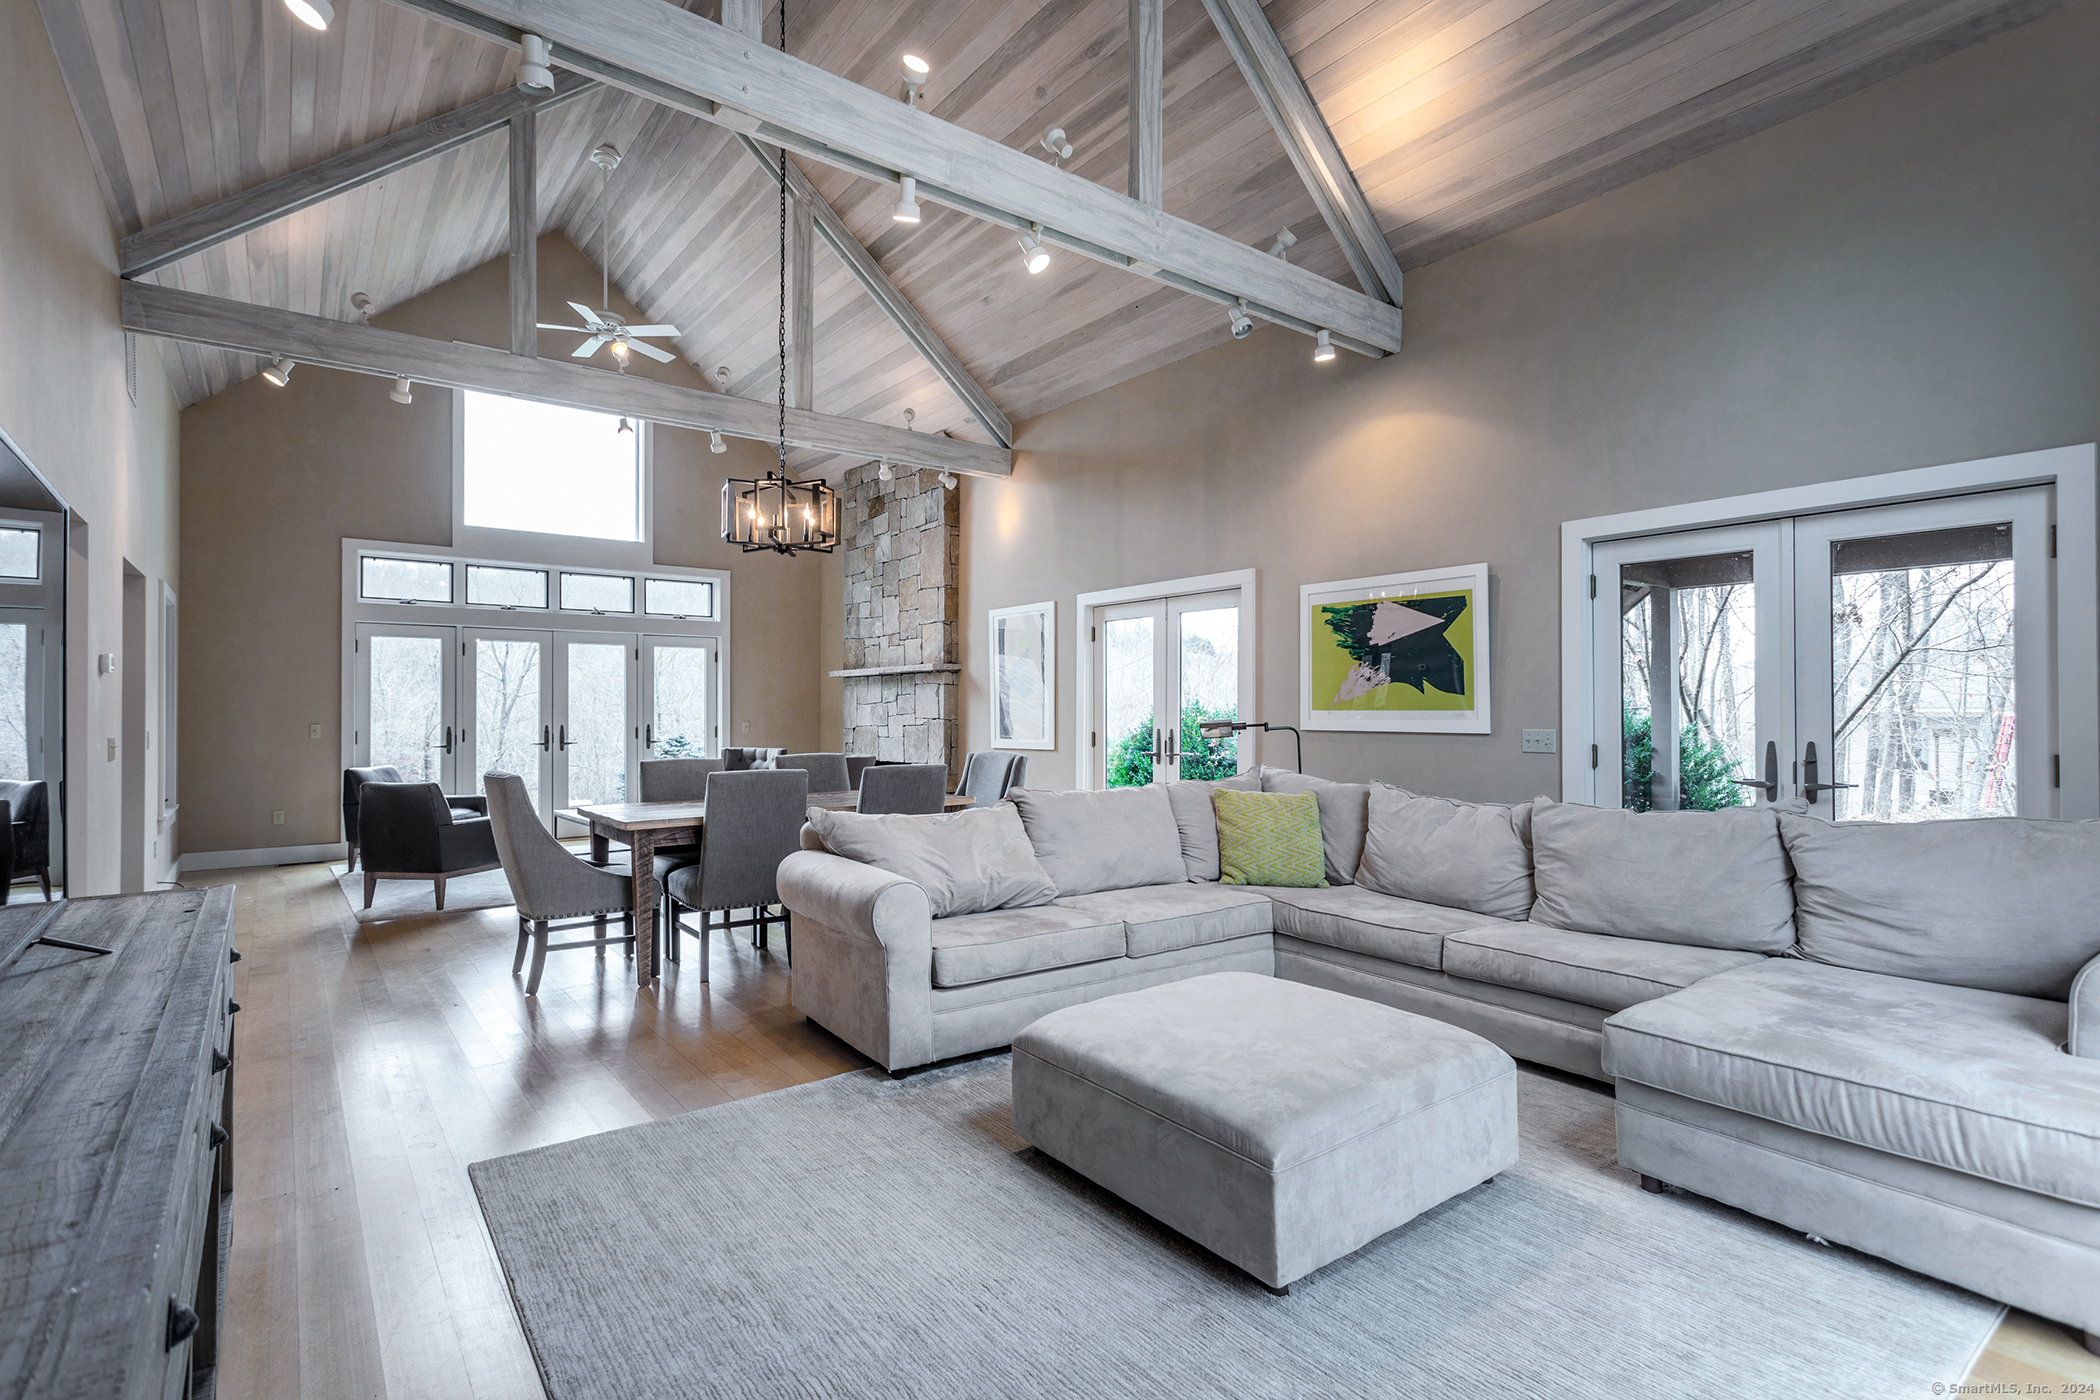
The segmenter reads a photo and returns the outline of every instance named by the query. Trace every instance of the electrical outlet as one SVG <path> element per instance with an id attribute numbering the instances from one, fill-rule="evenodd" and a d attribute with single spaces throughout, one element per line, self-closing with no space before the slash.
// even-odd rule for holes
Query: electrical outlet
<path id="1" fill-rule="evenodd" d="M 1557 752 L 1557 731 L 1550 729 L 1527 729 L 1522 732 L 1522 752 L 1551 754 Z"/>
<path id="2" fill-rule="evenodd" d="M 273 810 L 272 815 L 272 825 L 283 825 L 285 820 L 285 814 L 283 810 Z"/>
<path id="3" fill-rule="evenodd" d="M 322 725 L 318 723 L 314 723 L 309 725 L 309 735 L 310 739 L 317 739 L 322 737 Z"/>

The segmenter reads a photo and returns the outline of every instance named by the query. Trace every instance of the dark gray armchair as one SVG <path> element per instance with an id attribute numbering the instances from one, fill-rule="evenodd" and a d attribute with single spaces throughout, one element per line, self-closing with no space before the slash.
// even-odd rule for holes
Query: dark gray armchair
<path id="1" fill-rule="evenodd" d="M 781 748 L 747 747 L 726 747 L 721 750 L 722 756 L 722 771 L 744 771 L 754 769 L 767 769 L 775 766 L 775 760 L 786 751 Z"/>
<path id="2" fill-rule="evenodd" d="M 973 798 L 976 806 L 987 807 L 1001 802 L 1011 788 L 1025 786 L 1026 755 L 994 750 L 971 752 L 966 758 L 962 776 L 957 793 Z"/>
<path id="3" fill-rule="evenodd" d="M 709 934 L 715 929 L 752 928 L 755 946 L 763 947 L 774 922 L 782 923 L 787 955 L 792 959 L 791 916 L 780 904 L 775 875 L 782 860 L 801 848 L 801 829 L 807 817 L 808 773 L 800 768 L 717 773 L 708 778 L 706 823 L 699 862 L 671 873 L 666 892 L 668 955 L 671 962 L 680 961 L 680 909 L 690 909 L 700 914 L 701 982 L 708 981 Z M 751 909 L 748 919 L 731 919 L 732 910 Z"/>
<path id="4" fill-rule="evenodd" d="M 938 814 L 945 810 L 947 770 L 943 764 L 886 764 L 867 769 L 862 775 L 857 808 L 862 813 Z"/>
<path id="5" fill-rule="evenodd" d="M 472 798 L 473 807 L 455 806 L 464 799 L 445 796 L 437 783 L 366 781 L 360 791 L 358 842 L 364 861 L 364 908 L 372 906 L 379 879 L 429 880 L 433 883 L 436 909 L 443 910 L 447 879 L 497 868 L 499 861 L 483 797 Z"/>
<path id="6" fill-rule="evenodd" d="M 813 793 L 822 792 L 840 792 L 852 790 L 846 759 L 842 753 L 819 752 L 783 754 L 773 762 L 776 769 L 801 769 L 809 774 L 809 791 Z"/>
<path id="7" fill-rule="evenodd" d="M 518 911 L 518 938 L 512 976 L 522 969 L 529 945 L 533 958 L 524 991 L 529 997 L 539 990 L 547 952 L 582 947 L 602 948 L 614 944 L 634 945 L 633 886 L 625 874 L 596 867 L 572 854 L 542 825 L 520 776 L 492 771 L 483 778 L 490 800 L 489 827 Z M 552 925 L 590 919 L 600 931 L 613 913 L 622 915 L 622 935 L 558 943 L 548 942 Z"/>
<path id="8" fill-rule="evenodd" d="M 345 769 L 343 780 L 343 805 L 345 838 L 348 844 L 348 870 L 354 871 L 358 865 L 360 845 L 360 794 L 364 785 L 371 782 L 402 783 L 404 779 L 398 768 L 392 764 Z M 485 799 L 478 794 L 466 795 L 454 794 L 445 798 L 447 804 L 460 820 L 488 814 Z"/>
<path id="9" fill-rule="evenodd" d="M 0 802 L 5 804 L 9 813 L 6 823 L 11 840 L 12 858 L 4 877 L 0 882 L 0 904 L 6 904 L 8 887 L 16 875 L 34 873 L 38 879 L 45 901 L 50 902 L 50 814 L 47 784 L 41 780 L 12 781 L 0 780 Z"/>

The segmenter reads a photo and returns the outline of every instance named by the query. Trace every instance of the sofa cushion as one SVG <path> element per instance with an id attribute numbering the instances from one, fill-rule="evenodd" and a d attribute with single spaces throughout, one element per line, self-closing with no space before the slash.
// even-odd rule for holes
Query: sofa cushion
<path id="1" fill-rule="evenodd" d="M 1187 780 L 1164 785 L 1177 826 L 1187 878 L 1192 881 L 1217 881 L 1220 875 L 1216 815 L 1210 798 L 1214 790 L 1261 791 L 1261 776 L 1257 771 L 1233 778 L 1213 781 Z"/>
<path id="2" fill-rule="evenodd" d="M 1844 967 L 2026 996 L 2067 998 L 2074 976 L 2100 952 L 2100 822 L 2005 818 L 1897 823 L 1838 824 L 1803 815 L 1781 814 L 1780 830 L 1795 871 L 1799 956 Z"/>
<path id="3" fill-rule="evenodd" d="M 1317 887 L 1327 884 L 1318 803 L 1311 793 L 1288 794 L 1218 791 L 1211 794 L 1218 825 L 1221 880 L 1228 884 L 1258 886 Z"/>
<path id="4" fill-rule="evenodd" d="M 1163 786 L 1146 786 L 1094 791 L 1056 791 L 1015 788 L 1009 792 L 1038 859 L 1063 896 L 1186 880 L 1178 827 Z"/>
<path id="5" fill-rule="evenodd" d="M 1361 860 L 1368 816 L 1370 785 L 1337 782 L 1299 773 L 1264 767 L 1261 771 L 1263 792 L 1292 794 L 1310 792 L 1318 799 L 1326 867 L 1326 880 L 1331 886 L 1352 883 Z"/>
<path id="6" fill-rule="evenodd" d="M 1535 897 L 1529 839 L 1531 805 L 1470 804 L 1440 797 L 1415 796 L 1380 783 L 1370 790 L 1368 828 L 1356 881 L 1382 893 L 1470 910 L 1498 918 L 1518 920 L 1527 918 Z"/>
<path id="7" fill-rule="evenodd" d="M 1698 946 L 1778 953 L 1792 946 L 1794 902 L 1787 859 L 1772 811 L 1758 808 L 1644 813 L 1587 807 L 1540 798 L 1533 801 L 1531 834 L 1536 894 L 1531 920 L 1551 927 Z"/>
<path id="8" fill-rule="evenodd" d="M 1273 906 L 1263 893 L 1250 889 L 1213 883 L 1199 884 L 1185 882 L 1059 898 L 1055 904 L 1102 920 L 1120 920 L 1126 928 L 1126 949 L 1129 956 L 1139 957 L 1273 931 Z"/>
<path id="9" fill-rule="evenodd" d="M 1322 889 L 1271 888 L 1263 891 L 1275 906 L 1274 931 L 1313 942 L 1431 970 L 1441 970 L 1443 945 L 1447 936 L 1468 929 L 1499 925 L 1503 922 L 1474 912 L 1384 895 L 1352 884 Z"/>
<path id="10" fill-rule="evenodd" d="M 2060 1053 L 2068 1022 L 2065 1003 L 1836 968 L 1794 959 L 1771 959 L 1716 975 L 1678 993 L 1619 1012 L 1605 1022 L 1604 1069 L 1613 1076 L 1798 1128 L 2089 1206 L 2100 1206 L 2100 1062 Z"/>
<path id="11" fill-rule="evenodd" d="M 925 889 L 933 918 L 1046 904 L 1059 892 L 1034 854 L 1017 813 L 1004 805 L 941 814 L 868 814 L 812 808 L 806 825 L 833 853 L 913 880 Z"/>
<path id="12" fill-rule="evenodd" d="M 1443 970 L 1451 975 L 1549 995 L 1612 1012 L 1683 989 L 1714 974 L 1765 960 L 1763 954 L 1562 930 L 1526 923 L 1457 932 L 1443 942 Z"/>
<path id="13" fill-rule="evenodd" d="M 1002 910 L 937 919 L 930 924 L 933 985 L 945 987 L 960 986 L 1123 956 L 1126 935 L 1122 921 L 1052 904 L 1022 909 Z"/>

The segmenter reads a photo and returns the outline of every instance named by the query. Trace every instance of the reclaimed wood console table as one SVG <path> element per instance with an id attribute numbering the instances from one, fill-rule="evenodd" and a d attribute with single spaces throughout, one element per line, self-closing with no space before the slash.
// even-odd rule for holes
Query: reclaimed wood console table
<path id="1" fill-rule="evenodd" d="M 0 1400 L 48 1396 L 79 1400 L 209 1397 L 215 1376 L 231 1173 L 233 1022 L 233 889 L 224 887 L 0 907 L 0 950 L 27 947 L 0 969 Z M 30 941 L 39 935 L 107 953 Z"/>

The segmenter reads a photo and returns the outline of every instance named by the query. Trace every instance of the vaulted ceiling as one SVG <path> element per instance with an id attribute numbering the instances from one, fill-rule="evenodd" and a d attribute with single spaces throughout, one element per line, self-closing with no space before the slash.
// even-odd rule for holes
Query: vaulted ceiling
<path id="1" fill-rule="evenodd" d="M 1769 125 L 2057 7 L 2063 0 L 1274 0 L 1267 9 L 1404 267 L 1417 266 Z M 127 234 L 510 86 L 516 52 L 378 0 L 340 0 L 328 32 L 303 28 L 277 0 L 38 0 L 117 226 Z M 678 353 L 703 370 L 729 366 L 731 393 L 770 399 L 776 372 L 776 188 L 727 131 L 621 91 L 600 90 L 542 116 L 539 221 L 598 256 L 600 175 L 586 157 L 602 141 L 619 147 L 606 259 L 613 278 L 651 318 L 679 325 Z M 1024 272 L 1012 233 L 930 204 L 916 228 L 890 221 L 895 189 L 807 163 L 805 171 L 1012 420 L 1024 419 L 1229 338 L 1217 306 L 1065 252 L 1037 277 Z M 934 115 L 1021 149 L 1058 124 L 1078 149 L 1066 167 L 1121 191 L 1127 164 L 1127 0 L 790 0 L 788 49 L 800 58 L 887 93 L 905 51 L 932 61 L 925 105 Z M 498 133 L 147 275 L 168 285 L 346 320 L 359 289 L 384 310 L 500 254 L 508 247 L 505 139 Z M 1165 205 L 1168 212 L 1263 248 L 1286 226 L 1299 237 L 1291 260 L 1347 283 L 1347 265 L 1199 1 L 1165 3 Z M 919 429 L 984 440 L 983 430 L 821 243 L 815 273 L 815 408 L 895 425 L 913 407 Z M 168 349 L 178 396 L 188 405 L 257 370 L 253 357 L 181 344 Z M 545 333 L 542 354 L 564 354 L 568 338 Z M 766 9 L 766 38 L 778 41 L 778 2 Z M 688 6 L 713 18 L 717 0 Z"/>

